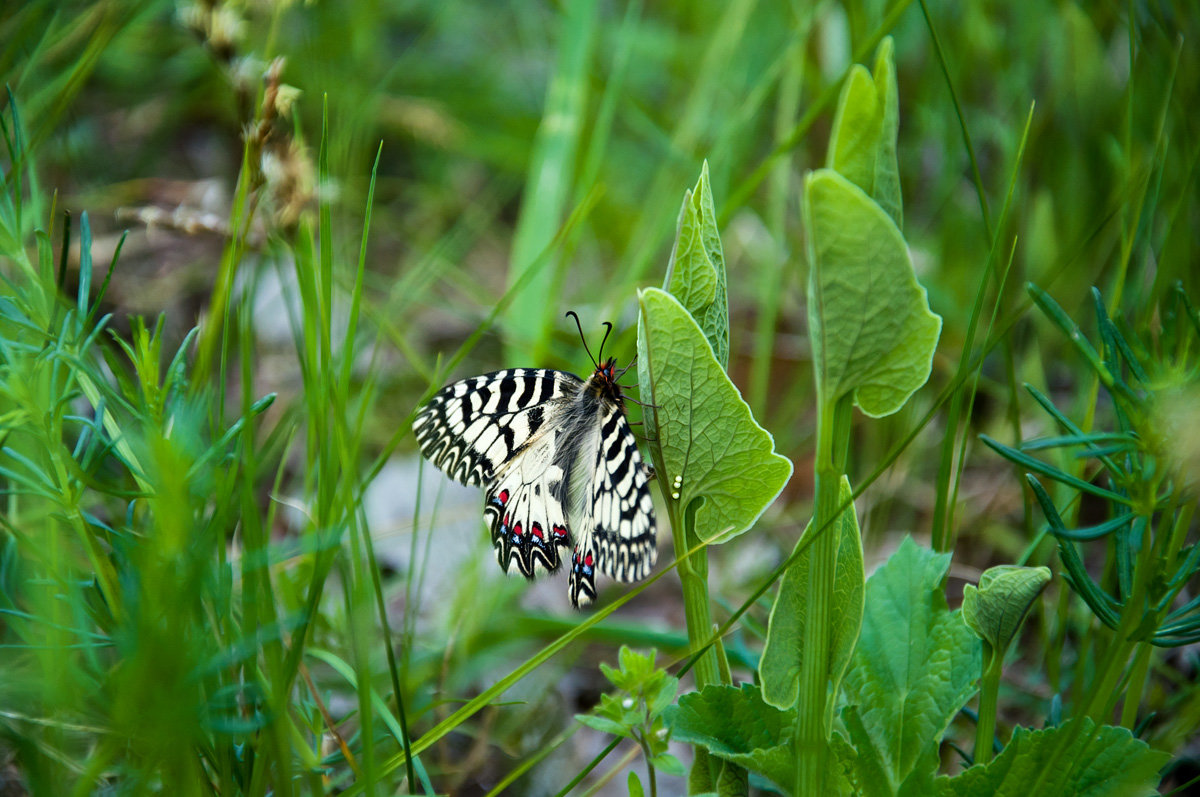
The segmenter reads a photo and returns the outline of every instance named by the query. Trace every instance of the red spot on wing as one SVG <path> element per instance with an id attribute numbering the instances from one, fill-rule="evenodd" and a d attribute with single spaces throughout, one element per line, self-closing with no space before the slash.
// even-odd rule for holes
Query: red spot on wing
<path id="1" fill-rule="evenodd" d="M 594 563 L 593 555 L 589 552 L 584 560 L 584 564 L 589 567 L 593 567 Z"/>
<path id="2" fill-rule="evenodd" d="M 531 524 L 531 533 L 539 540 L 544 540 L 544 536 L 542 528 L 540 524 L 536 521 Z"/>
<path id="3" fill-rule="evenodd" d="M 508 490 L 504 489 L 499 492 L 498 498 L 502 506 L 507 503 L 510 495 Z M 507 515 L 506 517 L 506 524 L 507 522 Z"/>
<path id="4" fill-rule="evenodd" d="M 554 525 L 552 528 L 552 533 L 554 537 L 559 538 L 564 538 L 567 536 L 567 532 L 566 528 L 560 525 Z"/>
<path id="5" fill-rule="evenodd" d="M 521 536 L 522 532 L 522 526 L 520 521 L 518 521 L 513 528 L 513 534 L 517 536 Z"/>

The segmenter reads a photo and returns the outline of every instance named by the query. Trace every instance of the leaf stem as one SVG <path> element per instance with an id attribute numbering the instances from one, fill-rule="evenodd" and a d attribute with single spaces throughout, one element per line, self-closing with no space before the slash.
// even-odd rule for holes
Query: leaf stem
<path id="1" fill-rule="evenodd" d="M 837 535 L 827 532 L 833 526 L 839 511 L 840 485 L 845 468 L 852 404 L 848 394 L 832 402 L 822 402 L 819 416 L 815 465 L 815 497 L 814 516 L 810 531 L 813 536 L 805 625 L 801 646 L 802 654 L 796 729 L 797 773 L 796 794 L 823 794 L 828 755 L 829 711 L 834 696 L 828 694 L 830 641 L 830 619 L 836 567 Z"/>
<path id="2" fill-rule="evenodd" d="M 708 572 L 707 549 L 703 547 L 695 551 L 700 542 L 694 531 L 694 512 L 689 509 L 682 510 L 677 502 L 668 500 L 667 504 L 671 525 L 674 548 L 679 559 L 677 571 L 681 581 L 689 645 L 692 652 L 702 649 L 709 639 L 712 629 L 711 611 L 709 603 L 707 577 Z M 695 661 L 694 672 L 697 688 L 722 683 L 718 658 L 718 647 L 722 643 L 718 640 Z"/>
<path id="3" fill-rule="evenodd" d="M 999 688 L 1002 673 L 1003 653 L 985 643 L 985 655 L 987 663 L 982 676 L 976 733 L 975 756 L 974 764 L 986 764 L 992 760 L 993 752 Z"/>

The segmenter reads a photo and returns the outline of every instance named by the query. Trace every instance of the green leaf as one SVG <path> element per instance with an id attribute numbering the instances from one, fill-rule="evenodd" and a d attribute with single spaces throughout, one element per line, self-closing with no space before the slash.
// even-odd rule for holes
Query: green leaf
<path id="1" fill-rule="evenodd" d="M 598 731 L 626 738 L 632 738 L 631 734 L 628 728 L 620 723 L 607 718 L 594 715 L 577 714 L 575 718 L 584 725 Z"/>
<path id="2" fill-rule="evenodd" d="M 678 219 L 676 236 L 666 273 L 664 289 L 677 298 L 701 328 L 723 370 L 727 367 L 729 346 L 728 311 L 725 264 L 709 179 L 706 160 L 695 188 L 686 192 Z"/>
<path id="3" fill-rule="evenodd" d="M 663 677 L 648 682 L 644 689 L 644 695 L 650 719 L 658 716 L 669 705 L 674 701 L 678 687 L 678 679 L 662 673 Z"/>
<path id="4" fill-rule="evenodd" d="M 969 584 L 964 588 L 962 615 L 967 625 L 1002 657 L 1014 640 L 1029 610 L 1051 579 L 1051 571 L 1045 567 L 1025 567 L 1013 565 L 1002 565 L 990 568 L 981 575 L 978 588 Z"/>
<path id="5" fill-rule="evenodd" d="M 657 476 L 667 492 L 687 511 L 694 511 L 694 528 L 700 540 L 721 543 L 747 530 L 778 495 L 792 474 L 792 462 L 773 451 L 773 437 L 756 423 L 747 404 L 715 358 L 699 327 L 677 299 L 664 291 L 652 288 L 639 292 L 638 369 L 661 456 L 662 466 Z"/>
<path id="6" fill-rule="evenodd" d="M 809 324 L 819 399 L 823 405 L 832 405 L 839 397 L 853 392 L 855 402 L 868 416 L 881 417 L 897 411 L 928 378 L 942 320 L 929 310 L 925 289 L 917 282 L 903 236 L 887 213 L 861 189 L 836 172 L 823 168 L 806 177 L 805 210 L 811 268 L 808 289 Z"/>
<path id="7" fill-rule="evenodd" d="M 679 777 L 686 775 L 687 771 L 684 765 L 674 756 L 668 753 L 664 753 L 650 758 L 647 762 L 654 768 L 666 774 Z"/>
<path id="8" fill-rule="evenodd" d="M 1110 726 L 1097 726 L 1088 718 L 1069 720 L 1059 727 L 1032 731 L 1018 726 L 1009 744 L 992 762 L 972 767 L 953 778 L 938 778 L 939 794 L 948 797 L 1005 797 L 1037 797 L 1072 794 L 1094 797 L 1127 797 L 1157 794 L 1156 788 L 1160 780 L 1159 771 L 1171 759 L 1169 754 L 1151 749 L 1146 743 L 1133 737 L 1128 729 Z"/>
<path id="9" fill-rule="evenodd" d="M 627 784 L 629 797 L 644 797 L 645 792 L 641 784 L 640 780 L 635 772 L 631 770 L 628 775 Z"/>
<path id="10" fill-rule="evenodd" d="M 930 756 L 956 713 L 976 690 L 976 678 L 980 670 L 980 643 L 957 615 L 948 610 L 941 583 L 950 563 L 950 554 L 938 554 L 918 546 L 907 536 L 895 554 L 867 580 L 865 610 L 861 635 L 842 689 L 846 705 L 856 706 L 866 735 L 853 739 L 860 757 L 876 756 L 886 774 L 891 793 L 897 794 L 906 780 L 923 774 L 918 767 L 937 766 L 936 756 Z"/>
<path id="11" fill-rule="evenodd" d="M 845 706 L 840 715 L 850 740 L 835 732 L 830 739 L 838 761 L 838 772 L 845 784 L 841 792 L 859 797 L 893 797 L 900 795 L 923 797 L 934 792 L 934 779 L 939 763 L 937 745 L 931 745 L 922 752 L 917 764 L 899 787 L 892 786 L 881 750 L 877 748 L 861 718 L 856 706 Z"/>
<path id="12" fill-rule="evenodd" d="M 896 151 L 899 117 L 892 38 L 887 37 L 881 43 L 877 51 L 873 77 L 864 67 L 856 65 L 851 70 L 843 86 L 831 134 L 826 166 L 846 177 L 876 201 L 892 219 L 898 228 L 903 226 L 902 200 Z"/>
<path id="13" fill-rule="evenodd" d="M 683 695 L 676 706 L 670 707 L 664 715 L 672 730 L 672 739 L 700 746 L 713 755 L 761 774 L 785 789 L 791 789 L 795 779 L 795 754 L 792 748 L 791 735 L 795 720 L 795 712 L 782 712 L 764 703 L 757 686 L 743 684 L 740 688 L 724 685 L 708 685 L 701 691 Z"/>
<path id="14" fill-rule="evenodd" d="M 803 658 L 803 642 L 812 547 L 810 544 L 784 574 L 770 614 L 768 632 L 759 668 L 764 700 L 777 708 L 786 709 L 796 704 Z M 863 557 L 860 532 L 851 498 L 853 493 L 848 480 L 843 474 L 839 494 L 839 504 L 851 503 L 835 522 L 836 527 L 826 532 L 837 536 L 835 591 L 830 613 L 831 631 L 828 672 L 835 694 L 849 662 L 857 640 L 863 617 L 864 585 Z M 797 546 L 801 545 L 812 529 L 811 520 Z"/>

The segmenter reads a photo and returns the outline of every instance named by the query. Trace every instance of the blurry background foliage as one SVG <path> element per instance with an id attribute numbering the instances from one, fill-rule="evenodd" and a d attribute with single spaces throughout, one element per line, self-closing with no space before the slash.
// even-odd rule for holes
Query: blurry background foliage
<path id="1" fill-rule="evenodd" d="M 1018 472 L 975 442 L 981 430 L 1007 442 L 1053 431 L 1019 386 L 1034 383 L 1070 417 L 1092 416 L 1091 382 L 1067 343 L 1031 307 L 1022 285 L 1033 280 L 1084 326 L 1098 285 L 1114 318 L 1153 337 L 1160 300 L 1175 281 L 1197 302 L 1200 201 L 1197 190 L 1200 17 L 1190 3 L 812 2 L 352 2 L 20 0 L 0 5 L 0 64 L 6 132 L 23 143 L 0 157 L 23 206 L 0 257 L 12 293 L 16 252 L 35 258 L 35 228 L 47 230 L 56 265 L 65 216 L 74 219 L 62 291 L 72 298 L 80 280 L 79 213 L 90 214 L 94 292 L 128 229 L 101 308 L 117 336 L 141 338 L 163 368 L 197 322 L 220 318 L 229 334 L 206 341 L 210 360 L 183 380 L 173 417 L 190 417 L 211 446 L 264 395 L 279 398 L 237 431 L 236 457 L 261 448 L 242 480 L 223 486 L 230 507 L 213 522 L 223 536 L 255 509 L 275 544 L 317 517 L 307 499 L 322 422 L 352 428 L 354 460 L 337 463 L 361 487 L 390 458 L 411 456 L 407 418 L 431 383 L 515 365 L 590 368 L 565 310 L 576 309 L 593 332 L 614 321 L 609 350 L 626 363 L 634 351 L 635 288 L 661 282 L 681 197 L 707 158 L 729 274 L 730 372 L 797 475 L 755 533 L 713 553 L 716 614 L 740 603 L 787 552 L 810 514 L 813 393 L 804 312 L 799 200 L 802 174 L 822 164 L 839 79 L 852 62 L 869 62 L 882 35 L 893 36 L 900 103 L 899 159 L 906 236 L 933 310 L 945 319 L 930 384 L 903 410 L 855 440 L 858 485 L 929 410 L 953 373 L 992 240 L 1013 260 L 991 325 L 956 494 L 951 597 L 988 565 L 1018 561 L 1056 566 L 1051 542 L 1027 549 L 1042 521 Z M 427 515 L 416 531 L 433 552 L 385 572 L 384 589 L 399 629 L 413 736 L 447 713 L 444 703 L 475 693 L 577 618 L 549 599 L 524 600 L 525 584 L 499 578 L 481 534 L 431 536 Z M 593 663 L 614 660 L 621 641 L 677 653 L 684 643 L 677 589 L 666 579 L 509 695 L 525 707 L 492 708 L 423 756 L 443 789 L 474 789 L 541 748 L 607 687 Z M 285 636 L 315 571 L 330 567 L 341 590 L 322 599 L 311 637 L 389 692 L 380 636 L 347 634 L 370 605 L 369 575 L 354 564 L 364 554 L 346 538 L 333 559 L 266 553 Z M 929 534 L 944 425 L 937 415 L 859 501 L 868 568 L 894 548 L 901 533 Z M 1090 619 L 1056 582 L 1030 622 L 1028 670 L 1015 670 L 1008 719 L 1031 723 L 1070 681 L 1076 640 Z M 315 403 L 321 360 L 308 357 L 297 269 L 329 268 L 335 351 L 354 355 L 343 404 Z M 1168 711 L 1171 752 L 1200 715 L 1194 650 L 1156 656 L 1146 711 Z M 51 737 L 0 700 L 0 767 L 27 741 L 71 772 L 91 772 L 84 750 Z M 60 678 L 38 710 L 86 726 L 109 726 L 101 711 L 72 715 L 73 673 L 22 668 L 5 693 L 43 693 L 40 678 Z M 112 524 L 126 516 L 133 482 L 112 467 L 83 509 Z M 30 550 L 4 545 L 4 609 L 17 612 Z M 417 551 L 410 509 L 367 520 L 375 534 Z M 433 597 L 419 598 L 424 565 L 451 548 L 465 552 Z M 527 286 L 450 372 L 440 367 L 483 323 L 512 285 Z M 1006 230 L 994 230 L 1030 104 L 1035 105 Z M 16 667 L 28 648 L 0 616 L 0 668 Z M 757 651 L 766 608 L 749 613 L 729 650 Z M 361 287 L 355 281 L 371 170 L 381 143 Z M 556 752 L 536 782 L 563 784 L 573 759 Z M 331 210 L 319 256 L 305 246 L 317 225 L 317 199 Z M 132 367 L 107 333 L 97 340 L 118 375 Z M 321 669 L 316 693 L 332 699 L 352 687 Z M 157 350 L 130 316 L 164 319 Z M 88 627 L 98 615 L 77 605 L 60 620 Z M 318 180 L 323 110 L 328 181 Z M 232 572 L 212 560 L 214 595 Z M 352 349 L 343 347 L 347 314 L 357 314 Z M 337 498 L 354 522 L 353 485 Z M 397 491 L 416 495 L 415 468 Z M 244 707 L 260 698 L 239 691 L 232 703 Z M 65 541 L 64 560 L 82 555 Z"/>

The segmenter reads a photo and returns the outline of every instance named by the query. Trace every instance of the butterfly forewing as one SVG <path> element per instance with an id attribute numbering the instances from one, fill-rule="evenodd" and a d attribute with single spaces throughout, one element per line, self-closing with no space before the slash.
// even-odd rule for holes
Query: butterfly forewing
<path id="1" fill-rule="evenodd" d="M 512 368 L 446 385 L 417 415 L 413 426 L 422 454 L 448 475 L 468 485 L 482 485 L 486 488 L 485 512 L 498 562 L 507 573 L 515 570 L 530 578 L 542 570 L 552 572 L 561 565 L 560 548 L 573 548 L 567 594 L 576 607 L 594 601 L 596 571 L 625 582 L 647 576 L 656 559 L 654 516 L 647 475 L 624 411 L 622 395 L 614 376 L 614 360 L 610 358 L 586 381 L 563 371 Z"/>
<path id="2" fill-rule="evenodd" d="M 413 429 L 422 454 L 446 474 L 468 486 L 488 485 L 499 468 L 546 428 L 553 425 L 556 410 L 577 394 L 583 381 L 568 372 L 542 369 L 508 369 L 462 380 L 446 386 L 432 397 L 414 419 Z"/>

